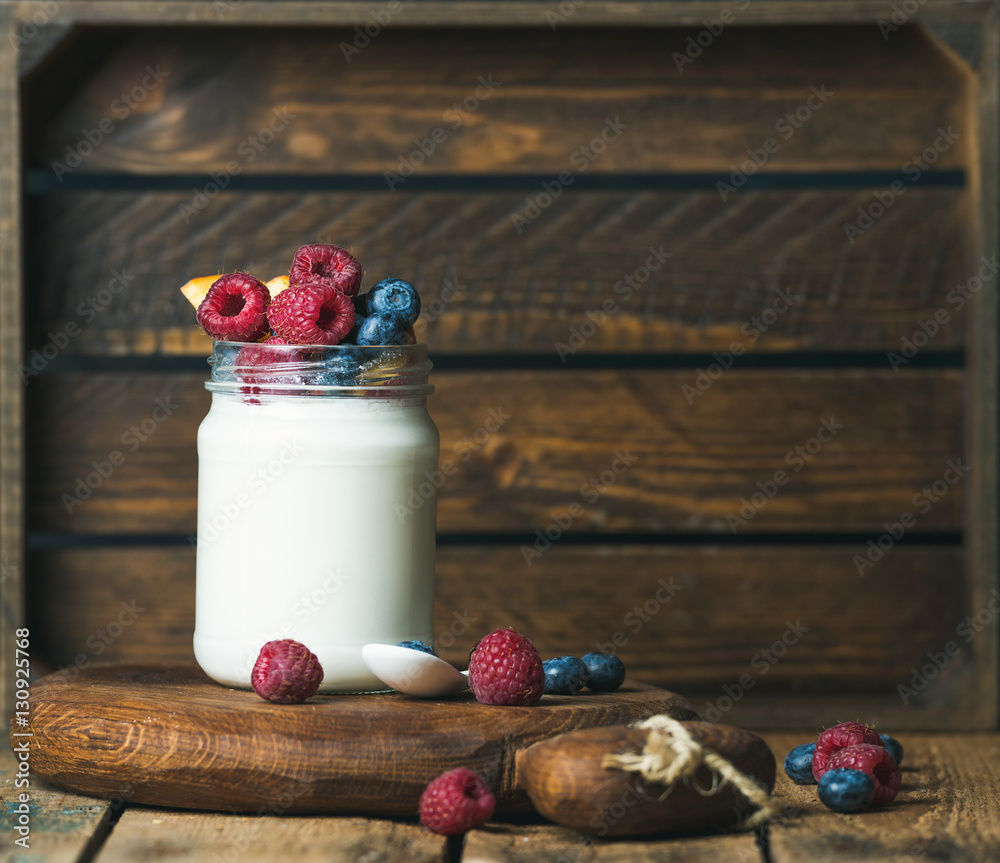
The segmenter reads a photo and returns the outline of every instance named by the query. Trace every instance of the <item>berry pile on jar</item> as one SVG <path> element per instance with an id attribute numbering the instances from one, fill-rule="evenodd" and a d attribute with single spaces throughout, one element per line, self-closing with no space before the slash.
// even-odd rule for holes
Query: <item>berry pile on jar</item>
<path id="1" fill-rule="evenodd" d="M 218 341 L 273 344 L 385 346 L 415 344 L 413 327 L 420 313 L 420 298 L 413 285 L 400 278 L 383 278 L 366 293 L 361 293 L 362 265 L 347 250 L 333 244 L 317 243 L 303 246 L 296 251 L 288 273 L 265 282 L 250 273 L 234 273 L 193 279 L 181 290 L 197 311 L 197 320 L 206 333 Z"/>

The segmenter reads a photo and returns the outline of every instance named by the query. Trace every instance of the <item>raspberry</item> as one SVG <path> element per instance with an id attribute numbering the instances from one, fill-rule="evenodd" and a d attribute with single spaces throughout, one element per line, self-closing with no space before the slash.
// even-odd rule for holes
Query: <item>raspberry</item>
<path id="1" fill-rule="evenodd" d="M 264 699 L 275 703 L 286 704 L 302 703 L 316 693 L 323 678 L 323 670 L 318 658 L 302 644 L 292 639 L 269 641 L 262 647 L 251 673 L 251 683 L 255 692 Z"/>
<path id="2" fill-rule="evenodd" d="M 335 245 L 318 243 L 303 246 L 295 252 L 289 275 L 290 286 L 295 286 L 317 276 L 332 280 L 334 286 L 349 297 L 354 297 L 361 287 L 362 269 L 360 264 L 347 250 Z"/>
<path id="3" fill-rule="evenodd" d="M 355 314 L 353 305 L 349 297 L 335 287 L 329 279 L 314 277 L 311 281 L 283 290 L 268 307 L 267 315 L 275 335 L 293 344 L 318 344 L 335 345 L 340 343 L 350 331 L 353 325 Z"/>
<path id="4" fill-rule="evenodd" d="M 878 746 L 883 746 L 878 734 L 871 726 L 855 722 L 845 722 L 824 730 L 819 736 L 813 756 L 812 767 L 814 778 L 819 781 L 828 768 L 828 762 L 831 756 L 839 749 L 856 744 L 872 744 Z"/>
<path id="5" fill-rule="evenodd" d="M 475 772 L 463 767 L 445 773 L 433 780 L 424 791 L 419 802 L 420 822 L 432 832 L 448 836 L 464 833 L 485 823 L 493 814 L 496 801 L 489 787 Z"/>
<path id="6" fill-rule="evenodd" d="M 234 361 L 235 366 L 248 369 L 256 366 L 267 365 L 282 361 L 282 352 L 270 350 L 266 345 L 287 345 L 288 341 L 276 336 L 271 336 L 262 341 L 249 344 L 239 349 Z M 246 376 L 250 372 L 244 372 L 244 380 Z"/>
<path id="7" fill-rule="evenodd" d="M 830 771 L 841 768 L 860 770 L 872 777 L 875 783 L 873 803 L 877 805 L 888 804 L 895 799 L 901 784 L 901 773 L 895 761 L 889 752 L 880 745 L 866 744 L 857 744 L 841 748 L 830 757 L 827 767 Z"/>
<path id="8" fill-rule="evenodd" d="M 253 276 L 245 273 L 233 273 L 222 276 L 213 283 L 197 310 L 197 320 L 207 334 L 217 340 L 244 342 L 255 342 L 269 331 L 267 313 L 271 299 L 267 287 Z"/>
<path id="9" fill-rule="evenodd" d="M 247 384 L 256 385 L 241 388 L 241 392 L 259 394 L 259 385 L 268 385 L 284 382 L 284 376 L 276 370 L 274 364 L 288 361 L 291 357 L 286 352 L 271 350 L 267 345 L 284 345 L 288 343 L 279 337 L 271 336 L 262 342 L 249 344 L 239 349 L 233 362 L 234 369 L 239 380 Z"/>
<path id="10" fill-rule="evenodd" d="M 495 630 L 481 640 L 471 654 L 469 668 L 470 685 L 478 702 L 493 705 L 533 705 L 540 699 L 544 690 L 544 677 L 543 664 L 537 651 L 529 639 L 511 628 Z"/>

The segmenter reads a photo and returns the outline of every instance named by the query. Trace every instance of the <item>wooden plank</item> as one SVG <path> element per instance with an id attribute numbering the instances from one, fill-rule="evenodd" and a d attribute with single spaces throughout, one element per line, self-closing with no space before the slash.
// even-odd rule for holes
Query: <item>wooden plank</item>
<path id="1" fill-rule="evenodd" d="M 286 173 L 374 173 L 415 169 L 420 173 L 639 171 L 730 171 L 730 163 L 772 139 L 774 153 L 760 170 L 893 170 L 923 151 L 950 124 L 959 132 L 963 79 L 919 28 L 903 29 L 888 41 L 872 26 L 838 29 L 727 29 L 725 51 L 698 50 L 703 26 L 694 30 L 537 28 L 503 32 L 438 28 L 413 32 L 390 26 L 359 48 L 352 30 L 124 30 L 110 46 L 101 30 L 69 47 L 65 61 L 50 64 L 30 81 L 28 93 L 30 165 L 62 175 L 67 171 Z M 55 100 L 35 97 L 60 91 L 49 83 L 67 68 L 94 68 L 76 60 L 97 54 L 106 61 Z M 964 146 L 947 148 L 934 167 L 964 165 Z M 98 130 L 92 148 L 80 130 Z M 592 155 L 581 149 L 603 134 Z"/>
<path id="2" fill-rule="evenodd" d="M 32 554 L 29 559 L 33 585 L 28 604 L 28 617 L 39 658 L 44 658 L 52 668 L 67 668 L 66 675 L 75 679 L 79 672 L 97 662 L 194 661 L 192 642 L 195 604 L 195 557 L 193 549 L 173 547 L 70 549 Z M 62 601 L 55 603 L 53 590 L 65 591 Z"/>
<path id="3" fill-rule="evenodd" d="M 996 528 L 998 519 L 997 412 L 999 388 L 997 338 L 998 307 L 996 290 L 980 292 L 968 320 L 969 370 L 968 434 L 970 455 L 982 466 L 967 489 L 969 567 L 973 585 L 973 601 L 981 607 L 995 591 L 1000 553 Z M 995 6 L 983 23 L 979 71 L 981 76 L 978 103 L 970 105 L 969 114 L 978 118 L 979 132 L 974 156 L 978 164 L 971 178 L 977 189 L 978 250 L 986 257 L 1000 253 L 1000 130 L 998 79 L 1000 75 L 1000 16 Z M 996 684 L 1000 673 L 997 655 L 997 626 L 987 632 L 983 647 L 985 663 L 977 668 L 979 685 L 983 693 L 983 709 L 990 713 L 995 728 L 1000 712 Z"/>
<path id="4" fill-rule="evenodd" d="M 621 840 L 610 842 L 595 840 L 569 829 L 552 825 L 514 825 L 491 823 L 485 827 L 466 834 L 461 860 L 471 863 L 535 863 L 542 860 L 559 861 L 566 863 L 640 863 L 669 860 L 675 863 L 712 863 L 723 860 L 739 863 L 760 863 L 762 859 L 752 834 L 730 834 L 672 839 L 662 837 Z"/>
<path id="5" fill-rule="evenodd" d="M 14 181 L 21 169 L 19 93 L 16 71 L 17 57 L 16 42 L 12 40 L 17 20 L 10 5 L 4 3 L 0 9 L 0 123 L 6 131 L 0 138 L 0 161 L 6 173 L 0 188 L 0 489 L 0 617 L 4 633 L 12 633 L 23 622 L 24 460 L 23 432 L 24 390 L 17 373 L 17 366 L 24 351 L 21 242 L 22 220 L 22 200 L 18 182 Z M 6 726 L 13 707 L 14 654 L 6 644 L 0 652 L 0 724 Z"/>
<path id="6" fill-rule="evenodd" d="M 981 693 L 972 674 L 964 672 L 955 675 L 947 690 L 935 688 L 925 704 L 916 709 L 913 702 L 904 705 L 895 689 L 887 689 L 879 693 L 867 693 L 855 691 L 852 683 L 847 682 L 822 693 L 795 691 L 762 693 L 758 698 L 742 700 L 725 713 L 722 721 L 746 728 L 766 729 L 812 727 L 820 728 L 837 721 L 861 717 L 881 728 L 902 731 L 945 731 L 949 733 L 992 730 L 990 712 L 983 707 Z M 724 693 L 720 688 L 710 692 L 702 689 L 685 690 L 685 695 L 703 711 L 707 701 L 717 704 Z"/>
<path id="7" fill-rule="evenodd" d="M 982 860 L 995 859 L 1000 852 L 1000 784 L 995 766 L 1000 750 L 1000 739 L 995 733 L 954 736 L 916 734 L 899 736 L 904 747 L 903 784 L 896 802 L 885 808 L 868 810 L 862 815 L 846 816 L 830 812 L 817 799 L 815 786 L 795 786 L 780 769 L 776 792 L 800 810 L 800 816 L 774 824 L 770 831 L 770 859 L 775 863 L 807 860 L 825 863 L 836 861 L 883 861 L 891 859 Z M 765 735 L 779 763 L 792 746 L 813 739 L 811 734 L 795 735 L 787 734 Z"/>
<path id="8" fill-rule="evenodd" d="M 123 815 L 100 853 L 99 863 L 124 863 L 149 857 L 165 863 L 187 863 L 192 860 L 231 860 L 272 862 L 292 858 L 305 863 L 330 860 L 334 863 L 354 863 L 359 860 L 405 860 L 417 863 L 448 863 L 447 841 L 412 823 L 355 817 L 282 817 L 282 801 L 280 797 L 262 813 L 279 817 L 237 816 L 224 814 L 186 813 L 155 809 L 129 809 Z"/>
<path id="9" fill-rule="evenodd" d="M 961 434 L 961 371 L 943 370 L 884 372 L 867 370 L 729 371 L 696 396 L 689 395 L 698 380 L 695 370 L 650 371 L 436 373 L 429 409 L 442 434 L 437 527 L 443 532 L 513 531 L 535 536 L 540 545 L 563 532 L 670 531 L 736 533 L 781 530 L 882 531 L 909 512 L 911 532 L 958 529 L 962 524 L 962 495 L 948 490 L 967 473 Z M 118 376 L 104 373 L 48 376 L 31 383 L 31 528 L 79 533 L 194 532 L 196 524 L 196 431 L 209 406 L 201 374 Z"/>
<path id="10" fill-rule="evenodd" d="M 192 276 L 248 269 L 265 279 L 286 271 L 297 246 L 314 240 L 347 244 L 365 265 L 367 286 L 387 275 L 402 275 L 418 284 L 425 308 L 416 329 L 433 352 L 535 352 L 561 357 L 590 352 L 675 352 L 825 350 L 902 351 L 904 338 L 924 344 L 923 320 L 938 328 L 923 350 L 952 350 L 964 344 L 964 300 L 955 289 L 976 273 L 970 254 L 969 199 L 961 189 L 908 188 L 874 227 L 850 243 L 843 228 L 875 200 L 871 188 L 745 192 L 724 202 L 716 191 L 568 192 L 519 234 L 510 218 L 524 210 L 525 192 L 428 192 L 412 195 L 365 193 L 222 193 L 188 221 L 178 208 L 191 204 L 192 193 L 86 193 L 33 199 L 29 254 L 33 269 L 32 326 L 26 376 L 58 354 L 207 354 L 210 346 L 178 288 Z"/>
<path id="11" fill-rule="evenodd" d="M 519 546 L 441 546 L 437 558 L 435 641 L 442 657 L 465 668 L 471 648 L 485 632 L 510 625 L 530 636 L 544 658 L 600 650 L 617 652 L 635 679 L 690 693 L 697 710 L 708 713 L 745 673 L 753 678 L 739 709 L 761 704 L 773 696 L 833 697 L 845 690 L 888 696 L 901 706 L 896 685 L 910 685 L 912 669 L 926 663 L 928 650 L 940 651 L 950 639 L 962 645 L 961 655 L 909 708 L 913 712 L 948 701 L 953 711 L 966 681 L 963 672 L 980 660 L 977 641 L 967 644 L 954 630 L 970 612 L 964 587 L 955 581 L 963 560 L 957 546 L 899 547 L 862 582 L 867 602 L 861 606 L 839 585 L 859 583 L 848 546 L 557 546 L 528 567 Z M 191 660 L 195 586 L 194 553 L 188 548 L 66 549 L 35 553 L 31 559 L 31 621 L 36 653 L 71 674 L 96 662 Z M 787 636 L 795 644 L 772 663 L 766 651 Z M 123 603 L 136 613 L 122 616 Z"/>
<path id="12" fill-rule="evenodd" d="M 529 634 L 545 658 L 597 650 L 618 652 L 633 677 L 668 687 L 701 692 L 711 686 L 717 699 L 723 687 L 748 672 L 757 691 L 827 691 L 847 680 L 855 691 L 892 691 L 914 664 L 926 660 L 925 645 L 942 646 L 968 612 L 953 574 L 960 569 L 960 552 L 951 547 L 898 548 L 883 571 L 863 584 L 873 603 L 869 612 L 833 596 L 836 584 L 852 577 L 849 548 L 778 546 L 727 548 L 712 546 L 556 546 L 528 568 L 520 547 L 443 547 L 437 559 L 436 619 L 442 655 L 461 665 L 481 634 L 508 624 Z M 795 644 L 780 661 L 770 662 L 763 653 L 787 635 Z M 469 617 L 476 619 L 454 642 L 447 635 Z M 711 702 L 692 702 L 703 713 Z"/>
<path id="13" fill-rule="evenodd" d="M 23 777 L 19 778 L 20 764 L 5 739 L 0 746 L 0 804 L 4 812 L 4 844 L 0 852 L 1 863 L 18 863 L 29 860 L 51 863 L 74 863 L 88 859 L 110 828 L 111 801 L 67 793 L 34 776 L 28 776 L 28 786 L 23 786 Z M 24 838 L 19 831 L 22 804 L 26 809 L 28 834 Z M 121 803 L 130 796 L 131 789 L 127 782 L 123 782 L 117 802 Z M 15 845 L 15 840 L 25 838 L 27 845 Z M 16 745 L 31 738 L 14 738 Z"/>
<path id="14" fill-rule="evenodd" d="M 483 26 L 552 26 L 537 0 L 513 0 L 499 3 L 476 0 L 423 0 L 405 16 L 396 15 L 394 26 L 464 25 Z M 670 0 L 645 3 L 593 0 L 581 5 L 560 26 L 659 26 L 666 25 L 701 26 L 704 19 L 719 15 L 719 5 L 709 0 Z M 130 23 L 159 24 L 220 23 L 220 9 L 200 0 L 176 0 L 165 6 L 152 0 L 138 0 L 125 6 L 116 0 L 64 0 L 65 15 L 82 24 Z M 287 0 L 278 6 L 269 0 L 247 0 L 222 7 L 224 21 L 234 24 L 254 24 L 287 25 L 291 20 L 314 24 L 361 25 L 372 23 L 371 4 L 339 0 Z M 820 5 L 804 0 L 770 0 L 748 6 L 740 17 L 739 26 L 769 24 L 815 24 L 871 22 L 890 17 L 893 8 L 887 0 L 829 0 Z M 913 19 L 936 21 L 977 20 L 988 12 L 989 0 L 926 0 Z"/>
<path id="15" fill-rule="evenodd" d="M 158 532 L 183 531 L 194 527 L 197 491 L 196 431 L 207 410 L 209 398 L 197 376 L 136 376 L 100 375 L 73 375 L 65 381 L 78 395 L 69 397 L 78 404 L 72 421 L 50 398 L 54 393 L 43 380 L 36 381 L 29 394 L 33 402 L 28 445 L 33 454 L 31 487 L 37 482 L 50 487 L 39 496 L 47 501 L 40 508 L 28 503 L 35 529 L 59 524 L 75 532 L 144 530 Z M 72 433 L 74 441 L 55 444 L 63 451 L 59 456 L 36 438 L 44 429 L 59 434 Z M 87 478 L 96 490 L 88 495 Z M 56 463 L 65 460 L 64 468 L 56 468 Z M 91 451 L 95 456 L 80 460 Z M 70 431 L 75 424 L 78 435 Z"/>
<path id="16" fill-rule="evenodd" d="M 41 26 L 31 20 L 32 16 L 15 16 L 19 19 L 17 34 L 20 38 L 18 42 L 18 77 L 25 78 L 63 45 L 68 38 L 72 38 L 73 30 L 72 26 L 56 19 L 51 6 L 43 10 L 36 9 L 34 15 L 37 20 L 45 19 Z"/>

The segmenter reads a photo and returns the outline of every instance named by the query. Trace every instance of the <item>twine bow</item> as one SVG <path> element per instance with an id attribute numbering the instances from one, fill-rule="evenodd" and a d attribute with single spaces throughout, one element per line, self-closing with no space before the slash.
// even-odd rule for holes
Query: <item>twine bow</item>
<path id="1" fill-rule="evenodd" d="M 666 715 L 655 715 L 633 727 L 650 730 L 642 754 L 607 754 L 602 761 L 603 767 L 638 773 L 648 781 L 668 786 L 660 800 L 669 795 L 679 781 L 683 781 L 703 796 L 714 795 L 727 784 L 737 789 L 757 810 L 739 823 L 739 829 L 749 829 L 759 827 L 783 811 L 783 805 L 779 799 L 771 795 L 753 778 L 743 773 L 728 760 L 718 753 L 701 745 L 680 722 Z M 702 788 L 693 781 L 693 775 L 703 763 L 712 773 L 712 783 L 709 788 Z"/>

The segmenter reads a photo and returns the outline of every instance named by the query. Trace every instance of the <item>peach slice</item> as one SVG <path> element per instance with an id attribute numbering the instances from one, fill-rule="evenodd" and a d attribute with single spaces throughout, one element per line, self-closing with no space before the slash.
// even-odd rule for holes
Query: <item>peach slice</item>
<path id="1" fill-rule="evenodd" d="M 218 275 L 197 277 L 192 279 L 180 289 L 182 293 L 195 309 L 199 307 L 214 282 L 221 278 L 222 273 Z"/>
<path id="2" fill-rule="evenodd" d="M 195 309 L 199 307 L 214 282 L 220 278 L 222 274 L 211 276 L 205 276 L 193 278 L 180 289 L 182 293 Z M 273 278 L 266 283 L 271 299 L 281 292 L 289 287 L 289 275 L 284 275 Z"/>
<path id="3" fill-rule="evenodd" d="M 282 275 L 272 279 L 266 283 L 270 296 L 272 300 L 282 291 L 289 287 L 289 275 Z"/>

